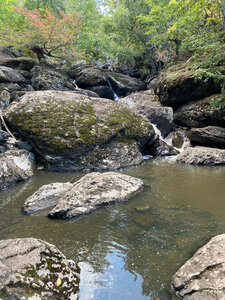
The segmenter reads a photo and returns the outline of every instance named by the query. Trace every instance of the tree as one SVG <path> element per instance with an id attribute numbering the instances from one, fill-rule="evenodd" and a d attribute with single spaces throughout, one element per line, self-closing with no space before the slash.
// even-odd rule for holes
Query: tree
<path id="1" fill-rule="evenodd" d="M 78 53 L 75 50 L 78 35 L 82 29 L 82 25 L 81 18 L 80 14 L 76 12 L 72 12 L 71 14 L 67 14 L 62 11 L 59 12 L 61 17 L 55 17 L 46 7 L 45 13 L 42 15 L 38 9 L 32 10 L 20 7 L 14 7 L 14 11 L 26 17 L 28 22 L 28 26 L 17 32 L 16 36 L 11 35 L 10 38 L 11 38 L 10 42 L 14 45 L 18 47 L 28 48 L 37 54 L 39 61 L 47 56 L 61 58 L 70 55 L 75 55 Z"/>
<path id="2" fill-rule="evenodd" d="M 30 10 L 38 9 L 41 12 L 46 10 L 46 8 L 52 12 L 50 13 L 52 13 L 57 16 L 60 16 L 60 11 L 64 11 L 65 13 L 65 7 L 66 1 L 60 0 L 25 0 L 24 3 L 24 7 Z"/>

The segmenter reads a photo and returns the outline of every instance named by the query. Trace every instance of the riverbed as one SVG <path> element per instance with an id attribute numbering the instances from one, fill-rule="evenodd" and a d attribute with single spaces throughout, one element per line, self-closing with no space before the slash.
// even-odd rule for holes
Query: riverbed
<path id="1" fill-rule="evenodd" d="M 204 245 L 211 237 L 225 232 L 225 167 L 207 167 L 180 165 L 172 161 L 164 159 L 149 160 L 140 166 L 120 171 L 142 179 L 145 184 L 144 189 L 132 199 L 123 203 L 107 206 L 87 216 L 67 221 L 51 220 L 43 216 L 27 216 L 22 213 L 22 206 L 25 200 L 42 185 L 52 182 L 74 182 L 82 176 L 82 174 L 58 173 L 51 173 L 43 171 L 37 171 L 34 177 L 28 181 L 20 184 L 8 191 L 0 192 L 0 239 L 27 237 L 33 237 L 42 239 L 55 245 L 69 258 L 79 263 L 81 270 L 80 293 L 80 300 L 129 300 L 149 299 L 154 300 L 166 300 L 175 299 L 170 289 L 170 279 L 175 272 L 186 260 L 192 256 L 198 247 Z"/>

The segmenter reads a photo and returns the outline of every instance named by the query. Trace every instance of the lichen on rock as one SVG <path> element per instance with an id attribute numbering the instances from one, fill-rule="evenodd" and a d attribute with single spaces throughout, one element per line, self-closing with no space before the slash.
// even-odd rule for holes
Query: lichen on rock
<path id="1" fill-rule="evenodd" d="M 66 259 L 66 257 L 53 245 L 38 239 L 30 238 L 26 238 L 22 239 L 18 239 L 0 240 L 0 299 L 22 299 L 35 296 L 35 300 L 60 299 L 74 300 L 78 299 L 79 291 L 80 269 L 75 262 Z"/>
<path id="2" fill-rule="evenodd" d="M 140 149 L 154 136 L 154 131 L 150 122 L 146 119 L 137 115 L 121 105 L 107 99 L 93 98 L 70 92 L 48 91 L 36 91 L 25 95 L 16 102 L 11 104 L 6 111 L 5 117 L 9 125 L 20 133 L 24 138 L 29 140 L 36 152 L 42 155 L 50 166 L 54 164 L 54 169 L 60 171 L 82 170 L 86 167 L 79 164 L 78 160 L 92 152 L 96 147 L 105 145 L 118 137 L 123 137 L 136 142 Z"/>

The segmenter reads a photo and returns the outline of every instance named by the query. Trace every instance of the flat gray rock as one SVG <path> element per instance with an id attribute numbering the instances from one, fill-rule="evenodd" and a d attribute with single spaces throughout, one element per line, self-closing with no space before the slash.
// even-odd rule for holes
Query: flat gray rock
<path id="1" fill-rule="evenodd" d="M 225 150 L 218 149 L 214 148 L 204 147 L 196 147 L 192 148 L 189 148 L 185 150 L 178 156 L 177 161 L 177 162 L 186 164 L 201 165 L 224 165 L 225 163 Z"/>
<path id="2" fill-rule="evenodd" d="M 213 238 L 204 246 L 197 251 L 192 258 L 185 263 L 175 274 L 172 278 L 172 286 L 176 293 L 181 299 L 190 300 L 224 300 L 225 298 L 225 234 L 217 236 Z"/>
<path id="3" fill-rule="evenodd" d="M 29 299 L 41 300 L 56 299 L 69 299 L 74 300 L 78 299 L 79 289 L 79 277 L 80 269 L 73 261 L 67 260 L 65 256 L 53 245 L 38 239 L 30 238 L 25 238 L 19 239 L 0 240 L 0 298 L 5 300 L 16 299 L 20 300 Z"/>
<path id="4" fill-rule="evenodd" d="M 45 185 L 38 189 L 38 191 L 36 192 L 26 200 L 23 206 L 24 213 L 31 214 L 47 209 L 47 208 L 55 206 L 60 198 L 73 187 L 73 184 L 68 182 L 69 183 L 53 183 Z"/>
<path id="5" fill-rule="evenodd" d="M 99 173 L 91 173 L 86 175 L 74 184 L 72 189 L 61 198 L 58 203 L 49 214 L 49 217 L 54 218 L 66 218 L 77 217 L 84 214 L 87 214 L 95 210 L 101 206 L 106 205 L 113 203 L 124 201 L 128 199 L 134 195 L 140 190 L 143 185 L 143 181 L 139 179 L 130 176 L 117 173 L 113 172 Z"/>

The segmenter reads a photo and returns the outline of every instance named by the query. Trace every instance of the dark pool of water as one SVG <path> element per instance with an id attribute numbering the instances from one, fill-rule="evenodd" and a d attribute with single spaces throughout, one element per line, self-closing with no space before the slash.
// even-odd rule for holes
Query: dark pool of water
<path id="1" fill-rule="evenodd" d="M 163 160 L 149 160 L 144 165 L 121 172 L 143 179 L 146 185 L 143 191 L 129 201 L 116 205 L 108 206 L 80 219 L 67 221 L 53 220 L 38 216 L 32 217 L 23 215 L 21 208 L 25 200 L 29 196 L 42 185 L 52 182 L 76 181 L 82 174 L 62 174 L 39 171 L 33 178 L 24 184 L 20 184 L 9 191 L 1 192 L 0 197 L 0 239 L 24 237 L 36 237 L 54 244 L 69 258 L 79 262 L 81 269 L 80 300 L 94 299 L 99 300 L 136 300 L 141 299 L 168 300 L 173 298 L 170 288 L 170 279 L 174 272 L 194 253 L 197 248 L 205 243 L 213 236 L 225 232 L 225 167 L 201 167 L 181 165 Z"/>

